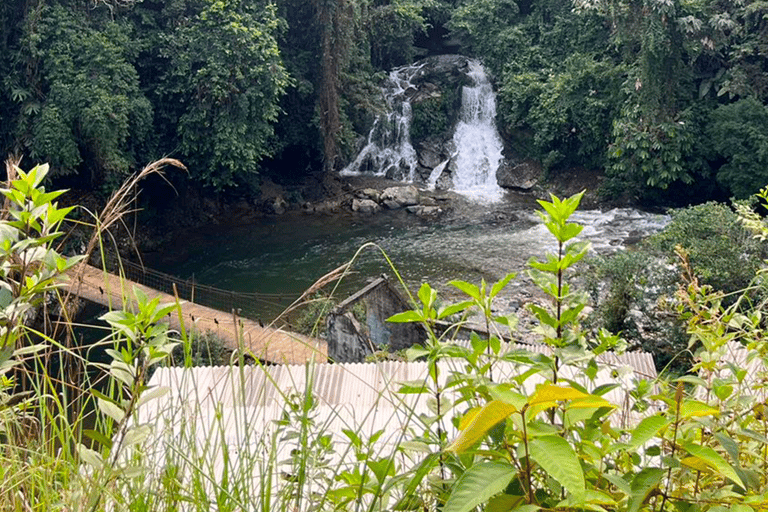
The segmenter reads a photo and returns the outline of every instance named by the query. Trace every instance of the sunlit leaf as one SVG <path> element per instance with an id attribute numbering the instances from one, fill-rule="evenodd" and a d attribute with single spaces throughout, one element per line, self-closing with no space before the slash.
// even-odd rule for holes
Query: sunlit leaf
<path id="1" fill-rule="evenodd" d="M 459 435 L 445 450 L 457 453 L 461 453 L 473 445 L 478 441 L 493 427 L 501 421 L 517 411 L 516 407 L 510 404 L 497 400 L 493 400 L 485 405 L 478 413 L 473 413 L 474 417 L 465 430 L 461 431 Z"/>
<path id="2" fill-rule="evenodd" d="M 724 477 L 729 479 L 743 488 L 746 488 L 743 481 L 728 462 L 718 453 L 710 447 L 690 443 L 684 445 L 685 450 L 690 454 L 702 460 L 708 465 Z"/>

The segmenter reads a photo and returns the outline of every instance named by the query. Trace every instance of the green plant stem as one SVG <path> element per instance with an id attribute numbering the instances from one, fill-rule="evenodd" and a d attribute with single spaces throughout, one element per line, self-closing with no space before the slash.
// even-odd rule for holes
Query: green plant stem
<path id="1" fill-rule="evenodd" d="M 528 505 L 534 504 L 534 496 L 532 486 L 531 465 L 527 432 L 525 413 L 527 409 L 527 404 L 521 412 L 523 435 L 523 442 L 526 456 L 525 471 L 525 476 L 527 496 Z"/>
<path id="2" fill-rule="evenodd" d="M 678 384 L 675 396 L 676 409 L 674 426 L 671 452 L 669 457 L 673 458 L 676 451 L 676 442 L 680 420 L 680 413 L 682 398 L 682 391 L 683 393 L 682 383 L 678 383 Z M 668 469 L 666 485 L 660 509 L 660 512 L 664 511 L 666 502 L 668 498 L 671 486 L 671 480 L 672 466 L 670 465 Z"/>

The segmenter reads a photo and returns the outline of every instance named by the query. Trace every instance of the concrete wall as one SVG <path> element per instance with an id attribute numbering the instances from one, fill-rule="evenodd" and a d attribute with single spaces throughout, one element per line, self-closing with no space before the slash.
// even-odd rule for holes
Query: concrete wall
<path id="1" fill-rule="evenodd" d="M 412 323 L 400 324 L 386 322 L 386 319 L 395 314 L 411 309 L 409 304 L 385 278 L 381 277 L 347 299 L 334 309 L 327 317 L 328 356 L 330 360 L 338 362 L 363 362 L 365 358 L 376 350 L 398 351 L 409 347 L 416 343 L 424 343 L 426 336 L 421 326 Z M 356 319 L 353 310 L 361 314 L 361 307 L 364 312 L 365 321 L 362 323 Z"/>

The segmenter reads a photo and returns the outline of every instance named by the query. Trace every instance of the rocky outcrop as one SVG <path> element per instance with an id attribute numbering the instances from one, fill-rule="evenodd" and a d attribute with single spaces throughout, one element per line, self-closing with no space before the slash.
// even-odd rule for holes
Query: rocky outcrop
<path id="1" fill-rule="evenodd" d="M 377 202 L 370 199 L 353 199 L 351 208 L 353 212 L 357 212 L 370 215 L 376 213 L 381 207 Z"/>
<path id="2" fill-rule="evenodd" d="M 355 190 L 349 203 L 351 211 L 358 214 L 371 215 L 383 210 L 404 210 L 411 214 L 429 219 L 438 217 L 446 211 L 444 203 L 442 207 L 432 193 L 422 193 L 413 185 L 387 187 L 380 191 L 374 188 L 367 187 Z M 443 203 L 447 200 L 442 198 Z"/>
<path id="3" fill-rule="evenodd" d="M 499 168 L 496 175 L 498 184 L 502 187 L 523 190 L 530 190 L 537 184 L 543 175 L 543 171 L 539 162 L 532 160 L 525 160 L 521 162 L 513 165 L 508 162 L 504 162 Z"/>

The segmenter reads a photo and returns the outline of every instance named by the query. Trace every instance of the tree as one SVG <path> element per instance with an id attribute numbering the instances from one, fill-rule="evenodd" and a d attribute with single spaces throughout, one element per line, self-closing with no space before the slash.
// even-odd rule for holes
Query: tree
<path id="1" fill-rule="evenodd" d="M 130 26 L 121 21 L 114 21 L 104 14 L 75 6 L 54 5 L 41 7 L 27 11 L 14 59 L 14 77 L 10 79 L 13 99 L 20 105 L 15 130 L 15 145 L 18 151 L 35 159 L 51 161 L 53 175 L 75 174 L 83 167 L 88 170 L 93 184 L 119 182 L 135 162 L 134 148 L 151 132 L 152 107 L 140 91 L 138 76 L 131 62 L 135 55 L 130 37 Z"/>
<path id="2" fill-rule="evenodd" d="M 290 82 L 276 42 L 281 25 L 274 4 L 263 2 L 205 0 L 183 0 L 166 5 L 161 2 L 147 2 L 136 11 L 137 17 L 152 16 L 155 29 L 143 41 L 142 78 L 147 84 L 157 111 L 156 120 L 157 131 L 165 138 L 157 149 L 162 152 L 175 152 L 187 163 L 193 175 L 203 183 L 218 189 L 236 185 L 256 173 L 263 158 L 272 153 L 274 125 L 279 113 L 279 100 Z"/>

